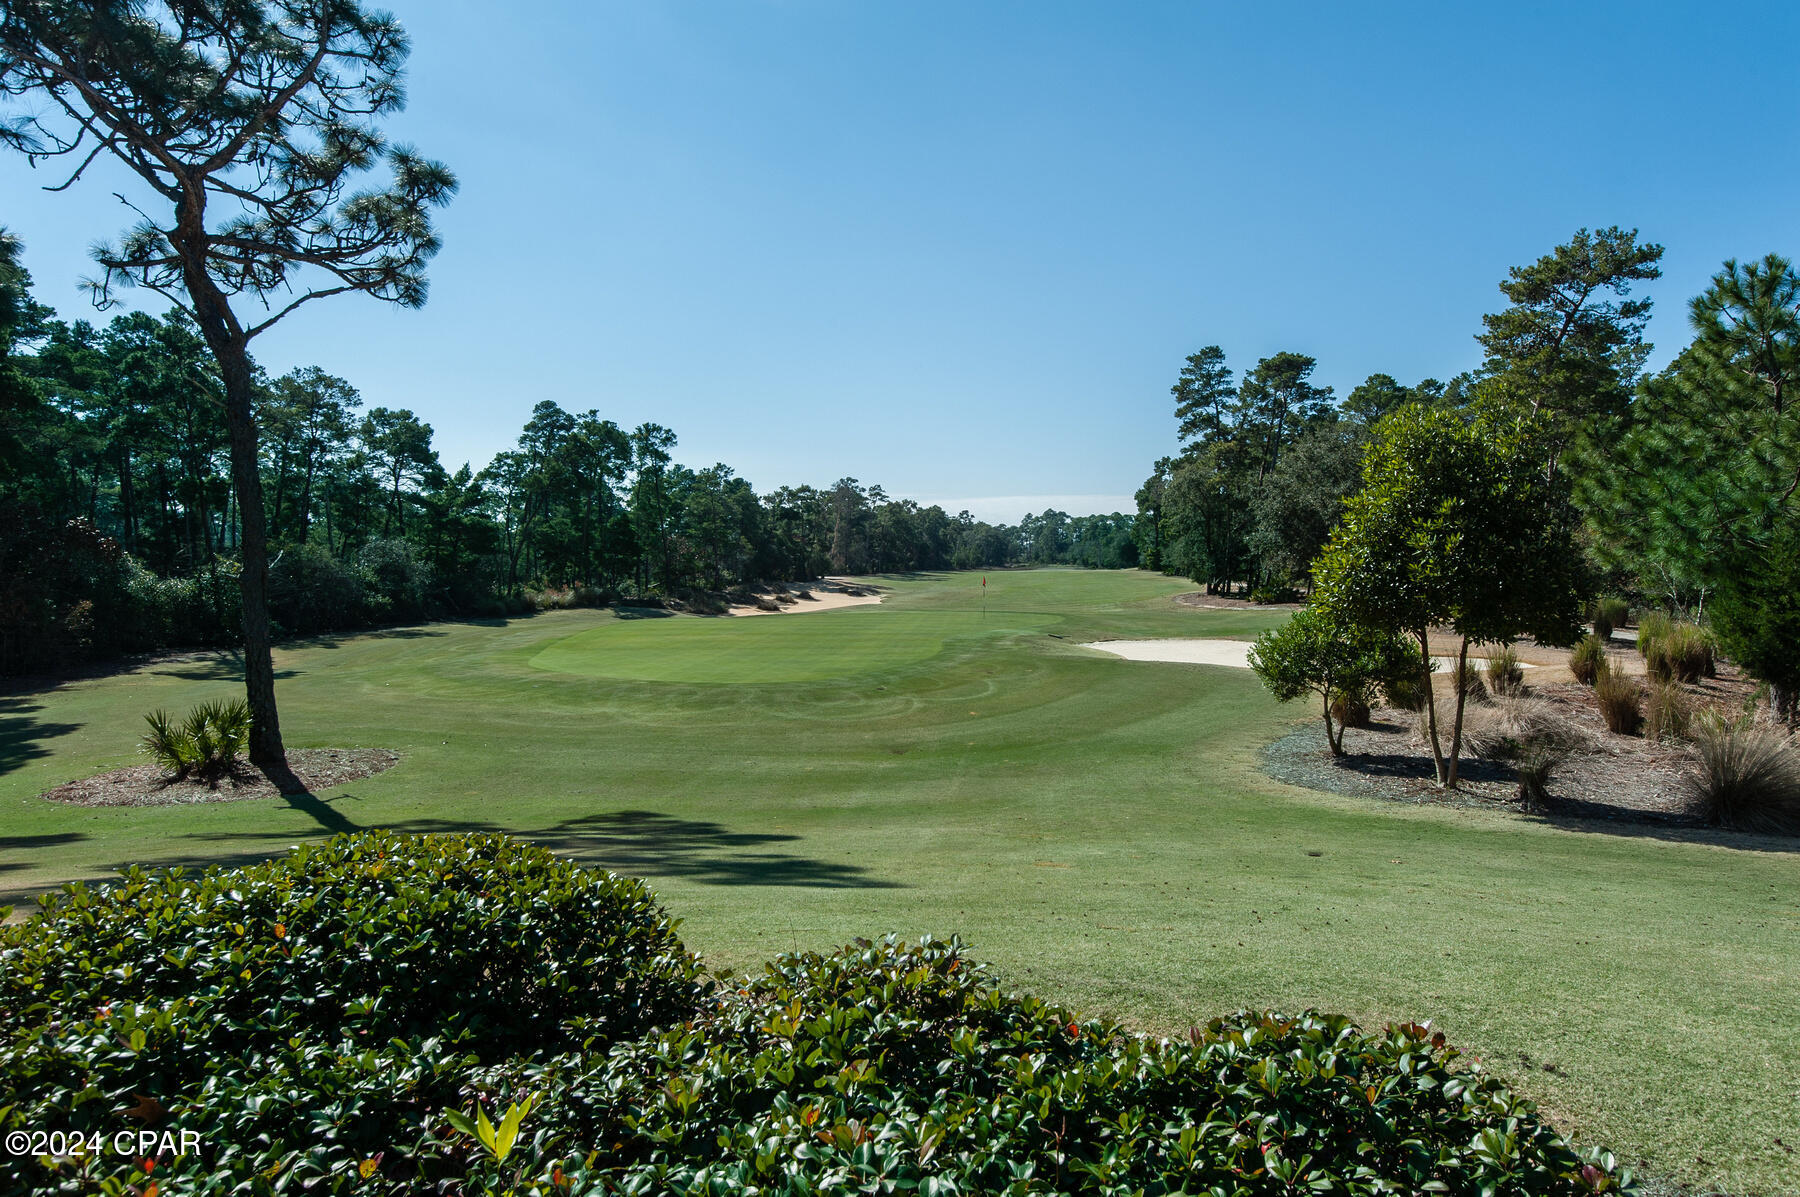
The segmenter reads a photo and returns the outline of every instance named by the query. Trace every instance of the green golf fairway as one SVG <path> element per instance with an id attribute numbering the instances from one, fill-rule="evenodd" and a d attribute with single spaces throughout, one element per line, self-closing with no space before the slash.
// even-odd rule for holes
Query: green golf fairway
<path id="1" fill-rule="evenodd" d="M 56 784 L 135 761 L 144 712 L 242 693 L 231 654 L 194 654 L 0 692 L 0 903 L 128 863 L 197 865 L 260 859 L 301 841 L 359 828 L 507 830 L 582 861 L 648 878 L 712 968 L 747 969 L 789 949 L 821 949 L 881 933 L 961 935 L 1013 985 L 1168 1035 L 1239 1007 L 1322 1008 L 1370 1021 L 1425 1019 L 1547 1110 L 1559 1127 L 1701 1191 L 1766 1194 L 1800 1191 L 1796 1089 L 1800 1049 L 1800 842 L 1624 823 L 1587 823 L 1330 795 L 1275 784 L 1257 769 L 1259 748 L 1317 709 L 1277 705 L 1248 670 L 1126 661 L 1079 647 L 1106 638 L 1249 637 L 1287 617 L 1279 611 L 1187 609 L 1169 601 L 1193 584 L 1146 573 L 1039 570 L 988 574 L 955 574 L 879 579 L 881 605 L 755 618 L 623 618 L 608 611 L 554 611 L 523 619 L 402 628 L 291 645 L 276 652 L 283 727 L 290 746 L 392 747 L 404 756 L 389 772 L 316 794 L 231 803 L 88 810 L 38 798 Z"/>
<path id="2" fill-rule="evenodd" d="M 882 612 L 866 606 L 813 613 L 799 611 L 779 616 L 699 619 L 643 618 L 618 621 L 559 640 L 532 658 L 530 663 L 542 669 L 594 677 L 661 682 L 758 684 L 814 681 L 874 674 L 934 658 L 951 645 L 1020 633 L 1049 625 L 1054 617 L 998 611 L 992 619 L 970 612 Z"/>

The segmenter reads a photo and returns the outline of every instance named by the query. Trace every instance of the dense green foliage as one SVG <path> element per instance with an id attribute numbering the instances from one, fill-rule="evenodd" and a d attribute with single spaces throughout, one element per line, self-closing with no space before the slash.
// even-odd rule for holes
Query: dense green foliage
<path id="1" fill-rule="evenodd" d="M 197 1192 L 224 1192 L 246 1182 L 261 1192 L 350 1187 L 362 1159 L 416 1140 L 423 1119 L 456 1099 L 463 1072 L 478 1065 L 584 1045 L 592 1050 L 693 1015 L 701 992 L 696 964 L 642 883 L 583 869 L 501 836 L 408 837 L 373 832 L 296 850 L 269 863 L 192 875 L 131 870 L 118 884 L 51 895 L 36 917 L 0 932 L 0 1069 L 12 1097 L 0 1113 L 5 1130 L 54 1127 L 109 1136 L 121 1129 L 119 1110 L 135 1109 L 136 1125 L 168 1124 L 199 1132 L 213 1157 L 175 1165 Z M 93 1168 L 134 1170 L 133 1159 L 114 1154 L 80 1167 L 66 1162 L 17 1174 L 18 1192 L 88 1191 Z"/>
<path id="2" fill-rule="evenodd" d="M 1800 277 L 1788 259 L 1772 253 L 1755 262 L 1727 261 L 1689 308 L 1694 340 L 1663 372 L 1644 381 L 1620 418 L 1620 432 L 1578 479 L 1577 493 L 1591 526 L 1596 556 L 1661 607 L 1697 619 L 1712 615 L 1722 650 L 1771 688 L 1771 706 L 1789 724 L 1800 721 L 1800 646 L 1790 614 L 1800 471 L 1800 432 L 1794 400 L 1800 393 Z"/>
<path id="3" fill-rule="evenodd" d="M 1253 597 L 1318 583 L 1324 545 L 1359 485 L 1365 485 L 1371 429 L 1411 407 L 1438 413 L 1441 432 L 1507 418 L 1531 429 L 1529 453 L 1505 452 L 1521 468 L 1535 463 L 1549 487 L 1569 486 L 1580 523 L 1558 515 L 1547 531 L 1576 540 L 1555 555 L 1526 554 L 1567 576 L 1516 576 L 1516 586 L 1564 601 L 1569 584 L 1582 593 L 1603 642 L 1636 605 L 1650 618 L 1667 610 L 1711 627 L 1681 636 L 1679 665 L 1654 645 L 1646 650 L 1657 674 L 1688 677 L 1710 672 L 1712 644 L 1767 686 L 1771 708 L 1791 726 L 1800 725 L 1800 634 L 1793 616 L 1800 503 L 1800 274 L 1780 255 L 1727 263 L 1688 308 L 1694 340 L 1657 376 L 1643 377 L 1651 301 L 1632 289 L 1660 277 L 1663 249 L 1629 228 L 1584 229 L 1531 264 L 1513 267 L 1500 287 L 1508 306 L 1483 318 L 1481 363 L 1447 385 L 1428 379 L 1411 388 L 1375 373 L 1340 402 L 1310 382 L 1312 359 L 1285 352 L 1264 360 L 1237 386 L 1217 345 L 1190 356 L 1174 388 L 1182 452 L 1161 460 L 1139 493 L 1136 532 L 1144 564 L 1206 582 L 1209 592 L 1243 582 Z"/>
<path id="4" fill-rule="evenodd" d="M 1418 665 L 1406 640 L 1397 634 L 1339 619 L 1328 607 L 1316 606 L 1298 611 L 1286 624 L 1261 634 L 1247 656 L 1251 667 L 1276 699 L 1286 703 L 1309 693 L 1320 696 L 1327 738 L 1333 755 L 1343 755 L 1342 726 L 1334 726 L 1334 711 L 1349 714 L 1360 709 L 1364 718 L 1380 686 L 1409 672 L 1416 674 Z"/>
<path id="5" fill-rule="evenodd" d="M 0 935 L 0 1069 L 17 1099 L 0 1113 L 6 1129 L 52 1126 L 111 1135 L 122 1108 L 146 1125 L 197 1132 L 203 1148 L 28 1161 L 9 1191 L 73 1192 L 149 1178 L 173 1193 L 412 1192 L 671 1193 L 893 1191 L 940 1193 L 1389 1193 L 1588 1194 L 1630 1186 L 1608 1156 L 1578 1154 L 1534 1112 L 1425 1027 L 1407 1024 L 1369 1035 L 1336 1016 L 1236 1014 L 1172 1044 L 1004 990 L 954 942 L 865 942 L 831 955 L 786 955 L 745 985 L 709 991 L 642 883 L 579 868 L 500 836 L 341 836 L 270 863 L 195 876 L 135 872 L 102 891 L 73 887 Z"/>
<path id="6" fill-rule="evenodd" d="M 1500 288 L 1510 306 L 1483 318 L 1484 330 L 1477 338 L 1487 354 L 1480 373 L 1498 383 L 1545 423 L 1548 461 L 1555 464 L 1568 448 L 1583 449 L 1604 438 L 1624 411 L 1651 347 L 1642 337 L 1652 306 L 1648 299 L 1628 299 L 1633 284 L 1660 278 L 1661 245 L 1638 243 L 1636 231 L 1615 227 L 1593 232 L 1582 228 L 1567 242 L 1530 265 L 1512 268 Z"/>
<path id="7" fill-rule="evenodd" d="M 1470 643 L 1505 643 L 1528 634 L 1547 644 L 1574 642 L 1585 582 L 1574 540 L 1575 519 L 1564 482 L 1544 470 L 1543 422 L 1502 404 L 1480 407 L 1467 419 L 1443 408 L 1412 404 L 1383 417 L 1363 458 L 1363 487 L 1347 502 L 1345 513 L 1315 567 L 1319 601 L 1344 622 L 1412 635 L 1417 645 L 1419 673 L 1429 669 L 1429 629 L 1445 625 L 1461 638 L 1459 679 Z M 1435 697 L 1425 692 L 1429 737 L 1441 785 L 1455 786 L 1467 687 L 1459 685 L 1448 751 L 1440 745 Z"/>

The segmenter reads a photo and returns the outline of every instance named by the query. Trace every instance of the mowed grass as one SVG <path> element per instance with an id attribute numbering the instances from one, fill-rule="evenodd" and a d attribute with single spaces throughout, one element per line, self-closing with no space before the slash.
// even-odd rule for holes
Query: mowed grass
<path id="1" fill-rule="evenodd" d="M 531 664 L 547 670 L 620 680 L 738 684 L 806 682 L 877 674 L 937 657 L 952 642 L 1012 636 L 1054 623 L 1054 616 L 1000 611 L 992 618 L 966 611 L 882 611 L 861 607 L 836 610 L 826 637 L 810 621 L 792 617 L 757 617 L 714 619 L 639 618 L 616 620 L 555 642 L 531 658 Z"/>
<path id="2" fill-rule="evenodd" d="M 1340 798 L 1276 785 L 1255 770 L 1256 750 L 1312 708 L 1276 706 L 1246 670 L 1125 662 L 1078 647 L 1086 639 L 1161 636 L 1252 636 L 1279 614 L 1179 609 L 1167 597 L 1190 586 L 1148 574 L 1053 571 L 990 573 L 985 618 L 977 574 L 875 580 L 889 592 L 882 607 L 747 619 L 618 619 L 607 612 L 559 612 L 497 625 L 443 625 L 321 642 L 280 652 L 284 723 L 291 744 L 393 746 L 406 758 L 389 773 L 306 799 L 159 809 L 71 810 L 36 798 L 49 785 L 132 760 L 143 711 L 233 693 L 237 674 L 228 656 L 170 662 L 0 697 L 0 885 L 18 894 L 134 861 L 162 864 L 251 859 L 342 828 L 501 828 L 654 881 L 692 944 L 718 968 L 747 969 L 776 952 L 887 932 L 962 934 L 1014 984 L 1166 1034 L 1239 1006 L 1321 1007 L 1368 1019 L 1430 1019 L 1586 1141 L 1606 1143 L 1663 1177 L 1740 1193 L 1800 1190 L 1800 996 L 1800 860 L 1791 841 L 1686 837 L 1633 825 L 1556 825 L 1498 814 Z M 783 681 L 752 665 L 765 650 L 788 661 Z"/>

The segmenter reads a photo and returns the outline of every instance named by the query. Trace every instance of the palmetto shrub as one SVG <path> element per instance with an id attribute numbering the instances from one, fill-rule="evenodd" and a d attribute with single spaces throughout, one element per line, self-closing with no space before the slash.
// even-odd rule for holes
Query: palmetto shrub
<path id="1" fill-rule="evenodd" d="M 1617 734 L 1629 735 L 1636 734 L 1642 725 L 1643 687 L 1636 679 L 1609 668 L 1602 668 L 1594 679 L 1594 692 L 1603 720 L 1609 730 Z"/>
<path id="2" fill-rule="evenodd" d="M 1693 730 L 1695 762 L 1684 782 L 1691 808 L 1710 824 L 1739 830 L 1784 834 L 1800 834 L 1800 756 L 1786 733 L 1752 723 L 1747 717 L 1731 721 L 1711 711 L 1695 719 Z"/>
<path id="3" fill-rule="evenodd" d="M 202 1151 L 157 1158 L 153 1183 L 165 1193 L 475 1194 L 973 1193 L 1493 1193 L 1573 1197 L 1628 1189 L 1631 1177 L 1606 1154 L 1576 1151 L 1524 1101 L 1421 1024 L 1365 1032 L 1337 1015 L 1238 1013 L 1173 1041 L 1149 1038 L 1006 989 L 953 940 L 859 942 L 835 953 L 782 956 L 760 978 L 709 988 L 642 883 L 577 866 L 500 836 L 401 837 L 386 833 L 339 837 L 273 862 L 193 876 L 135 870 L 110 889 L 66 888 L 27 922 L 0 926 L 0 1131 L 50 1126 L 113 1136 L 124 1109 L 200 1135 Z M 17 1158 L 20 1192 L 148 1192 L 152 1181 L 136 1156 L 103 1153 L 88 1160 Z"/>
<path id="4" fill-rule="evenodd" d="M 1524 673 L 1516 653 L 1509 645 L 1489 655 L 1485 664 L 1485 669 L 1488 687 L 1496 696 L 1517 694 L 1523 687 Z"/>
<path id="5" fill-rule="evenodd" d="M 1569 668 L 1575 680 L 1585 685 L 1594 685 L 1599 673 L 1606 668 L 1607 655 L 1604 641 L 1595 635 L 1584 636 L 1577 644 L 1570 655 Z"/>
<path id="6" fill-rule="evenodd" d="M 140 742 L 141 750 L 178 779 L 194 776 L 215 783 L 232 770 L 247 747 L 252 722 L 247 703 L 242 699 L 233 701 L 217 700 L 198 705 L 181 722 L 160 708 L 145 715 L 149 729 Z"/>

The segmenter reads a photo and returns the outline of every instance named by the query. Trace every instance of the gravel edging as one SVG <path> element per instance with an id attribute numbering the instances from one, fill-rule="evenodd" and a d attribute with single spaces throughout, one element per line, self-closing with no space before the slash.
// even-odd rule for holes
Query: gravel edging
<path id="1" fill-rule="evenodd" d="M 1707 832 L 1704 822 L 1686 811 L 1677 785 L 1679 750 L 1632 741 L 1618 747 L 1604 745 L 1569 762 L 1551 779 L 1548 810 L 1527 811 L 1518 804 L 1515 774 L 1510 767 L 1465 756 L 1459 768 L 1460 790 L 1447 792 L 1438 790 L 1430 754 L 1413 743 L 1412 730 L 1384 711 L 1367 728 L 1345 728 L 1345 757 L 1332 757 L 1320 721 L 1307 722 L 1264 746 L 1258 757 L 1260 770 L 1276 781 L 1324 792 L 1407 804 L 1506 811 L 1529 816 L 1619 822 Z"/>

